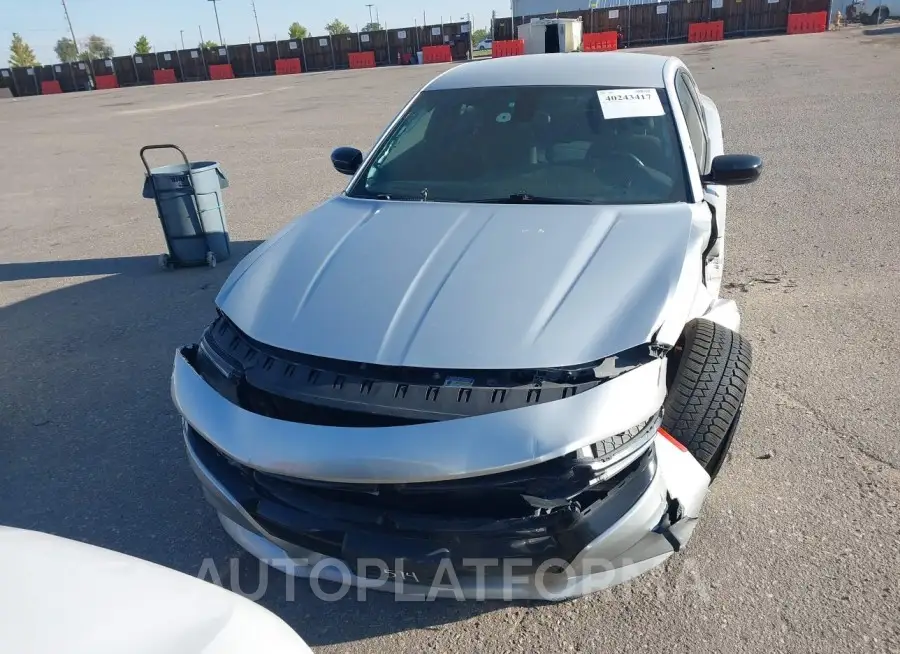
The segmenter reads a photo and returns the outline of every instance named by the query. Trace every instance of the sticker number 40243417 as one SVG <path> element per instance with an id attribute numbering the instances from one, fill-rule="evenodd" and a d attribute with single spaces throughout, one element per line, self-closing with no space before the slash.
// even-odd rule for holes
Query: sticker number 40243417
<path id="1" fill-rule="evenodd" d="M 657 92 L 653 87 L 646 89 L 625 89 L 603 90 L 597 92 L 604 119 L 628 118 L 662 116 L 664 111 Z"/>

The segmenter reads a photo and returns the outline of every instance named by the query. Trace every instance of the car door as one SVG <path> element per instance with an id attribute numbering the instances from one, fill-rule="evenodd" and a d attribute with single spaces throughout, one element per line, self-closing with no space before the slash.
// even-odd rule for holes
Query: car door
<path id="1" fill-rule="evenodd" d="M 709 172 L 712 157 L 709 131 L 699 92 L 693 79 L 686 70 L 682 69 L 676 73 L 674 84 L 677 98 L 683 113 L 698 171 L 703 175 Z M 721 286 L 724 257 L 725 188 L 717 186 L 703 185 L 703 201 L 710 207 L 712 223 L 709 246 L 704 253 L 704 280 L 709 291 L 714 297 L 718 296 Z"/>

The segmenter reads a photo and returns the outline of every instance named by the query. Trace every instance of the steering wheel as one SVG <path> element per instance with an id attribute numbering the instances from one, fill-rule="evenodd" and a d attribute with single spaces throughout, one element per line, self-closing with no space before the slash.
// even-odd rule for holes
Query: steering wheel
<path id="1" fill-rule="evenodd" d="M 607 172 L 612 172 L 611 177 L 620 179 L 626 182 L 626 186 L 630 185 L 632 178 L 632 173 L 637 172 L 646 174 L 646 166 L 642 160 L 632 153 L 615 150 L 604 152 L 602 156 L 594 157 L 594 161 L 593 170 L 595 174 L 599 172 L 603 173 L 603 177 L 607 179 Z"/>

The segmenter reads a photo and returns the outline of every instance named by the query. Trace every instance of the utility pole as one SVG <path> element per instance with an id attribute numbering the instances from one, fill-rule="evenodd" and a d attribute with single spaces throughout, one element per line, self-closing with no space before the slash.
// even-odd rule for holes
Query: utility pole
<path id="1" fill-rule="evenodd" d="M 370 21 L 370 25 L 372 24 L 373 20 L 372 10 L 373 4 L 366 4 L 365 6 L 367 7 L 369 11 Z"/>
<path id="2" fill-rule="evenodd" d="M 62 0 L 62 4 L 65 16 L 72 38 L 74 49 L 75 47 L 76 61 L 79 57 L 79 50 L 77 41 L 67 8 L 66 1 Z M 89 64 L 85 66 L 88 74 L 91 90 L 95 87 L 93 66 Z"/>
<path id="3" fill-rule="evenodd" d="M 259 26 L 257 13 L 255 5 L 255 0 L 251 0 L 251 4 L 256 24 L 258 34 L 259 42 L 262 42 L 261 34 Z"/>
<path id="4" fill-rule="evenodd" d="M 66 1 L 62 0 L 62 7 L 63 5 L 65 15 L 76 51 L 77 56 L 78 48 L 77 41 L 67 9 Z"/>
<path id="5" fill-rule="evenodd" d="M 224 41 L 222 37 L 221 29 L 217 9 L 217 2 L 221 0 L 207 0 L 213 3 L 216 20 L 219 37 L 219 44 L 223 46 L 225 45 Z"/>
<path id="6" fill-rule="evenodd" d="M 198 25 L 198 29 L 200 37 L 200 45 L 202 49 L 204 43 L 205 43 L 202 32 L 202 27 Z"/>
<path id="7" fill-rule="evenodd" d="M 181 42 L 182 46 L 182 50 L 185 50 L 184 35 L 184 30 L 180 30 Z"/>

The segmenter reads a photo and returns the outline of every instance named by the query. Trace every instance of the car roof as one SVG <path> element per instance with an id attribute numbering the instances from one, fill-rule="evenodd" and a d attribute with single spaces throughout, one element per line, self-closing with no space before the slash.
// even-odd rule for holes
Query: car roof
<path id="1" fill-rule="evenodd" d="M 438 90 L 498 86 L 604 86 L 630 88 L 664 88 L 667 63 L 680 64 L 678 58 L 644 53 L 605 52 L 601 53 L 554 53 L 504 57 L 458 65 L 439 76 L 426 86 L 426 90 Z"/>

